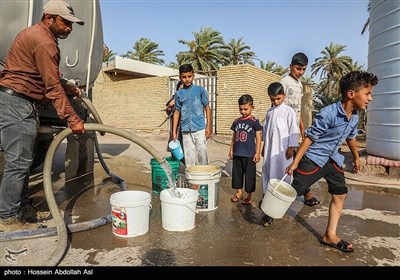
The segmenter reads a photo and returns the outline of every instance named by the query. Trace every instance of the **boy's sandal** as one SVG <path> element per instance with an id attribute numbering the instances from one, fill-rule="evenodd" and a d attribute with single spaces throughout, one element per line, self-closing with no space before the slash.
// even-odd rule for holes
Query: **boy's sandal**
<path id="1" fill-rule="evenodd" d="M 322 237 L 319 241 L 321 244 L 332 247 L 339 250 L 343 252 L 353 252 L 354 250 L 354 248 L 350 247 L 350 244 L 346 241 L 342 239 L 337 243 L 336 244 L 327 242 L 323 240 L 323 238 Z"/>
<path id="2" fill-rule="evenodd" d="M 249 205 L 253 203 L 253 200 L 251 199 L 244 199 L 242 202 L 243 205 Z"/>
<path id="3" fill-rule="evenodd" d="M 320 204 L 320 200 L 319 202 L 315 197 L 311 197 L 313 198 L 307 199 L 304 200 L 304 204 L 306 204 L 308 206 L 314 206 Z"/>
<path id="4" fill-rule="evenodd" d="M 238 202 L 242 199 L 240 198 L 235 195 L 231 197 L 231 202 Z"/>

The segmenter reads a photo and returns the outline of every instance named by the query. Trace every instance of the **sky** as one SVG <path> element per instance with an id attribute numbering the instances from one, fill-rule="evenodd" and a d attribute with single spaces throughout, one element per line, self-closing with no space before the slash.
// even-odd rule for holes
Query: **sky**
<path id="1" fill-rule="evenodd" d="M 369 15 L 367 10 L 368 0 L 338 0 L 334 1 L 326 0 L 315 1 L 309 0 L 280 0 L 240 1 L 204 0 L 200 1 L 182 0 L 137 1 L 133 0 L 100 0 L 102 17 L 104 42 L 111 50 L 119 55 L 125 54 L 128 50 L 133 51 L 133 44 L 142 37 L 147 38 L 157 43 L 165 55 L 161 57 L 167 65 L 171 62 L 176 62 L 176 54 L 181 51 L 188 51 L 187 45 L 177 42 L 181 40 L 189 41 L 194 39 L 193 32 L 199 32 L 201 28 L 210 27 L 219 32 L 227 43 L 231 39 L 240 39 L 254 51 L 258 59 L 264 62 L 273 61 L 284 67 L 289 66 L 292 55 L 298 52 L 304 52 L 309 58 L 309 66 L 305 75 L 311 75 L 310 67 L 316 58 L 323 56 L 321 52 L 332 42 L 335 44 L 346 45 L 345 50 L 340 54 L 349 56 L 367 71 L 368 53 L 368 30 L 361 36 L 361 31 Z M 259 61 L 255 60 L 256 66 L 260 66 Z"/>

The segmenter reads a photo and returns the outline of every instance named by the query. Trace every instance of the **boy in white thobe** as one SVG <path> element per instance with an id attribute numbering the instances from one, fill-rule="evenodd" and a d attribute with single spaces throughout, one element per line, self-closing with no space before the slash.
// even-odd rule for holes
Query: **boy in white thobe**
<path id="1" fill-rule="evenodd" d="M 272 106 L 267 112 L 266 119 L 264 124 L 262 136 L 263 146 L 261 154 L 263 155 L 262 177 L 263 193 L 265 194 L 269 182 L 271 178 L 282 179 L 285 174 L 285 170 L 288 165 L 292 163 L 294 152 L 298 144 L 298 127 L 296 121 L 296 112 L 290 107 L 283 103 L 285 96 L 284 90 L 282 84 L 277 82 L 269 84 L 268 93 Z M 269 218 L 267 222 L 264 218 L 262 221 L 264 226 L 272 224 L 273 219 L 267 216 Z M 292 179 L 292 176 L 286 176 L 284 181 L 290 184 Z"/>

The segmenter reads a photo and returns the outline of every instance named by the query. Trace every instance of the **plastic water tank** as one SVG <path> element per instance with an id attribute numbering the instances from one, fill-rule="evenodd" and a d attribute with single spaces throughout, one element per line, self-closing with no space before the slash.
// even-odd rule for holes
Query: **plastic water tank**
<path id="1" fill-rule="evenodd" d="M 367 111 L 367 124 L 366 147 L 367 153 L 373 155 L 388 159 L 396 160 L 400 160 L 400 1 L 384 0 L 370 0 L 370 7 L 369 45 L 368 66 L 368 71 L 374 73 L 379 79 L 378 85 L 373 88 L 373 100 L 369 103 Z"/>

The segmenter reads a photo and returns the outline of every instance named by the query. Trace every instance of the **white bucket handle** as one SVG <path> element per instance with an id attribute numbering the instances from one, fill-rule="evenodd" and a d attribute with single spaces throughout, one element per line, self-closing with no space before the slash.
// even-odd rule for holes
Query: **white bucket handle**
<path id="1" fill-rule="evenodd" d="M 212 172 L 212 176 L 213 176 L 221 172 L 221 168 L 217 169 L 213 174 Z"/>
<path id="2" fill-rule="evenodd" d="M 152 205 L 150 204 L 142 204 L 144 205 L 141 204 L 139 205 L 130 206 L 130 208 L 142 207 L 146 207 L 149 206 L 150 208 L 151 209 L 152 209 Z"/>
<path id="3" fill-rule="evenodd" d="M 190 207 L 185 203 L 184 204 L 185 206 L 196 214 L 199 214 L 199 211 L 197 209 L 193 209 Z"/>
<path id="4" fill-rule="evenodd" d="M 197 214 L 200 212 L 196 209 L 194 210 L 190 207 L 184 202 L 183 202 L 183 206 L 184 205 L 192 211 Z M 174 190 L 171 190 L 171 188 L 166 189 L 168 190 L 168 192 L 172 195 L 170 196 L 175 196 L 175 194 Z M 178 194 L 182 195 L 181 192 L 180 194 L 178 190 Z M 178 204 L 178 205 L 182 205 L 182 204 Z"/>
<path id="5" fill-rule="evenodd" d="M 288 174 L 286 173 L 275 187 L 275 188 L 272 189 L 272 193 L 276 193 L 275 192 L 279 186 L 286 177 Z"/>

